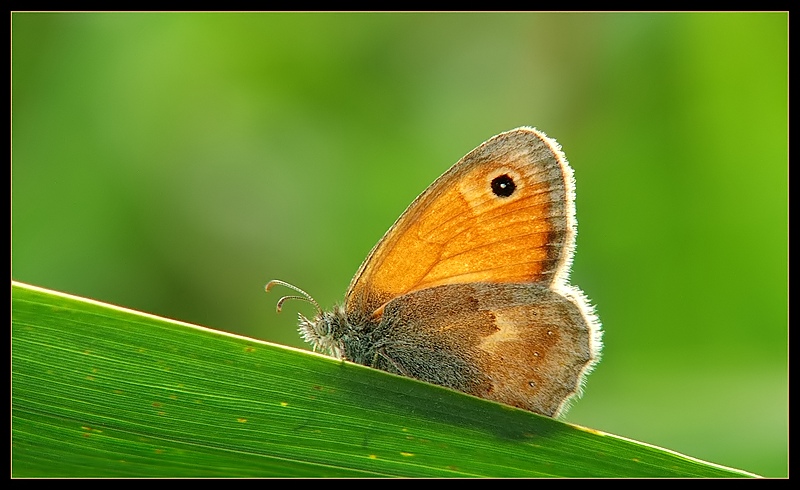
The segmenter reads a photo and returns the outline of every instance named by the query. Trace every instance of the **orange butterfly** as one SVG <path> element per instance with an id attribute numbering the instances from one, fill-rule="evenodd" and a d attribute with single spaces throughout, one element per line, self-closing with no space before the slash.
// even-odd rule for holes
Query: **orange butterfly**
<path id="1" fill-rule="evenodd" d="M 567 283 L 574 247 L 576 230 L 573 173 L 558 143 L 536 129 L 523 127 L 497 135 L 470 152 L 434 182 L 406 210 L 367 256 L 350 284 L 343 305 L 325 313 L 307 293 L 282 281 L 270 281 L 266 290 L 278 284 L 292 288 L 303 295 L 280 298 L 278 310 L 286 299 L 307 299 L 319 310 L 313 320 L 300 315 L 300 333 L 314 346 L 343 359 L 436 384 L 553 417 L 563 412 L 570 398 L 580 392 L 584 378 L 598 361 L 601 347 L 599 322 L 582 291 Z"/>

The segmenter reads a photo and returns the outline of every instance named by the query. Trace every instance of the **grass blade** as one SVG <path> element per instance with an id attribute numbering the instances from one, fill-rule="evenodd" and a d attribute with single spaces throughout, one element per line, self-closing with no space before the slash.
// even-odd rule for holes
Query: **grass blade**
<path id="1" fill-rule="evenodd" d="M 707 463 L 666 450 L 571 425 L 431 385 L 303 351 L 246 338 L 17 283 L 12 283 L 12 475 L 16 477 L 258 477 L 753 477 L 750 473 Z"/>

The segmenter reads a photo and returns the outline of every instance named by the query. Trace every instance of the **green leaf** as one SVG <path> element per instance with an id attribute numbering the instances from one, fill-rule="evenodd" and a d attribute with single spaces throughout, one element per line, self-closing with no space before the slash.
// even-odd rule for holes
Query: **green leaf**
<path id="1" fill-rule="evenodd" d="M 357 477 L 751 477 L 756 475 L 697 460 L 663 449 L 569 424 L 427 384 L 323 356 L 12 282 L 12 475 L 16 477 L 215 477 Z"/>

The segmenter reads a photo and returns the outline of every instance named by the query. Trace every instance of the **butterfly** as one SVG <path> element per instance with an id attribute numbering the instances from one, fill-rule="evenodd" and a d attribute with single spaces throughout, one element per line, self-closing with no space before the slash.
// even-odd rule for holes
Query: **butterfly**
<path id="1" fill-rule="evenodd" d="M 562 415 L 570 400 L 581 392 L 585 377 L 599 360 L 601 348 L 601 325 L 584 292 L 568 283 L 576 232 L 573 172 L 557 142 L 534 128 L 522 127 L 494 136 L 463 157 L 417 197 L 370 252 L 350 283 L 343 303 L 326 312 L 305 291 L 279 280 L 270 281 L 265 289 L 280 285 L 294 289 L 302 296 L 285 296 L 278 301 L 278 312 L 286 299 L 306 299 L 318 309 L 312 320 L 300 314 L 299 330 L 305 341 L 335 357 L 442 386 L 551 417 Z"/>

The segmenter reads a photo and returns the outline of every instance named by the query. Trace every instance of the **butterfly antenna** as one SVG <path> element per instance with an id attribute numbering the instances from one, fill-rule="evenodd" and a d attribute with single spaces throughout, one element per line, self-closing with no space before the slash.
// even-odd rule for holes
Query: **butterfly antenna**
<path id="1" fill-rule="evenodd" d="M 271 288 L 277 285 L 283 286 L 293 290 L 301 294 L 303 296 L 298 296 L 294 295 L 281 297 L 277 303 L 276 311 L 281 312 L 283 303 L 287 300 L 299 300 L 306 301 L 314 305 L 317 311 L 318 315 L 322 315 L 322 310 L 318 303 L 307 293 L 301 289 L 291 284 L 278 280 L 270 280 L 265 287 L 265 291 L 269 292 Z"/>

